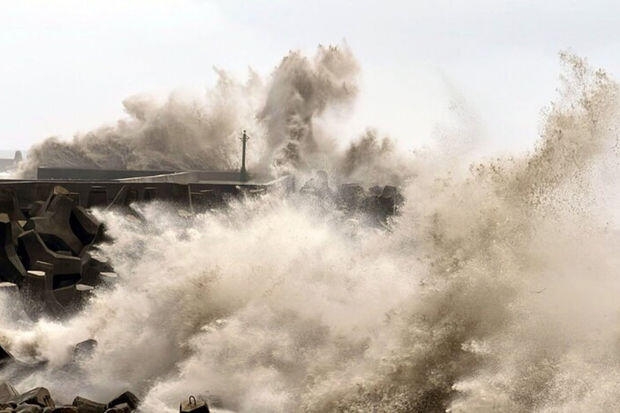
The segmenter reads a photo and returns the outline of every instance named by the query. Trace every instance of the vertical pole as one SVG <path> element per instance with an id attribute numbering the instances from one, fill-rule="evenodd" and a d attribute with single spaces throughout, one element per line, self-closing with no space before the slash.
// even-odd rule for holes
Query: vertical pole
<path id="1" fill-rule="evenodd" d="M 187 184 L 188 195 L 189 207 L 190 213 L 193 214 L 195 213 L 193 206 L 192 193 L 191 188 L 191 184 Z"/>
<path id="2" fill-rule="evenodd" d="M 242 181 L 246 181 L 247 179 L 247 173 L 245 164 L 246 156 L 246 145 L 247 141 L 249 138 L 246 133 L 246 130 L 243 130 L 242 141 L 242 161 L 240 173 L 240 180 Z"/>

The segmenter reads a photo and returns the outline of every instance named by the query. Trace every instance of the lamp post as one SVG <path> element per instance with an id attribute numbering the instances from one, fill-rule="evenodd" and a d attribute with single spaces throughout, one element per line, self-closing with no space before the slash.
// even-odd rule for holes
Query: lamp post
<path id="1" fill-rule="evenodd" d="M 248 176 L 245 164 L 246 156 L 246 146 L 248 139 L 249 141 L 249 136 L 247 135 L 246 130 L 243 130 L 243 134 L 241 139 L 242 141 L 242 160 L 240 172 L 240 180 L 242 181 L 246 181 L 248 180 Z"/>

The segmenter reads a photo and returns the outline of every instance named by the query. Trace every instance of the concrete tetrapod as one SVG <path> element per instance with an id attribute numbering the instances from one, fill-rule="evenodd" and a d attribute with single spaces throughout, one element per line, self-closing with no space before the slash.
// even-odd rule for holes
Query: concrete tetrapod
<path id="1" fill-rule="evenodd" d="M 54 314 L 60 315 L 70 309 L 81 301 L 81 294 L 75 286 L 81 281 L 81 273 L 82 263 L 80 258 L 61 254 L 51 251 L 36 232 L 31 230 L 23 233 L 18 239 L 18 252 L 27 271 L 22 288 L 24 295 L 32 301 L 42 303 L 41 310 L 46 310 Z"/>
<path id="2" fill-rule="evenodd" d="M 35 230 L 50 249 L 56 252 L 63 251 L 69 251 L 74 255 L 79 255 L 84 247 L 84 245 L 78 237 L 72 230 L 70 221 L 72 210 L 74 206 L 74 201 L 66 195 L 55 195 L 44 212 L 42 216 L 32 217 L 27 221 L 24 227 L 25 230 Z"/>
<path id="3" fill-rule="evenodd" d="M 25 275 L 25 269 L 17 254 L 15 247 L 16 233 L 21 233 L 21 228 L 15 222 L 10 220 L 8 214 L 4 213 L 0 213 L 0 281 L 6 281 L 20 285 Z"/>
<path id="4" fill-rule="evenodd" d="M 0 191 L 0 213 L 4 213 L 8 215 L 11 221 L 17 222 L 26 219 L 22 211 L 20 210 L 18 201 L 16 195 L 15 191 L 9 188 L 2 188 Z"/>

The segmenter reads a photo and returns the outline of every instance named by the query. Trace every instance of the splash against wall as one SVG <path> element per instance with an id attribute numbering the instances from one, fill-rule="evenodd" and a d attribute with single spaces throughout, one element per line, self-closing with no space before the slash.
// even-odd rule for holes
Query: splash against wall
<path id="1" fill-rule="evenodd" d="M 620 323 L 618 317 L 620 232 L 614 212 L 618 205 L 618 84 L 602 71 L 591 70 L 584 60 L 566 54 L 558 99 L 548 107 L 538 147 L 526 156 L 465 164 L 451 152 L 424 150 L 409 155 L 396 153 L 394 147 L 371 132 L 341 153 L 330 142 L 329 130 L 316 131 L 311 121 L 330 105 L 345 105 L 354 97 L 357 66 L 350 50 L 322 47 L 313 59 L 292 52 L 266 82 L 255 76 L 241 86 L 224 75 L 206 103 L 195 107 L 171 99 L 161 106 L 134 98 L 124 102 L 132 119 L 76 138 L 71 144 L 48 140 L 35 149 L 24 174 L 39 162 L 71 162 L 77 166 L 120 167 L 227 167 L 235 163 L 237 141 L 229 137 L 249 123 L 263 142 L 254 146 L 255 156 L 275 171 L 312 169 L 316 153 L 328 156 L 332 175 L 372 180 L 391 176 L 405 187 L 406 203 L 400 216 L 391 222 L 389 230 L 376 230 L 302 198 L 267 197 L 232 204 L 228 210 L 200 215 L 187 222 L 161 205 L 145 206 L 146 227 L 126 217 L 100 212 L 115 240 L 104 248 L 122 279 L 115 288 L 98 292 L 86 308 L 67 323 L 16 321 L 9 302 L 0 305 L 0 338 L 15 355 L 58 360 L 43 372 L 27 379 L 27 384 L 56 383 L 52 393 L 72 395 L 87 382 L 91 398 L 104 399 L 129 386 L 144 397 L 143 411 L 176 411 L 178 401 L 195 392 L 218 398 L 226 409 L 245 412 L 302 411 L 612 411 L 620 408 Z M 68 357 L 69 345 L 91 337 L 100 342 L 92 358 L 83 362 L 79 372 L 70 376 L 56 366 Z M 461 136 L 446 136 L 457 146 Z"/>

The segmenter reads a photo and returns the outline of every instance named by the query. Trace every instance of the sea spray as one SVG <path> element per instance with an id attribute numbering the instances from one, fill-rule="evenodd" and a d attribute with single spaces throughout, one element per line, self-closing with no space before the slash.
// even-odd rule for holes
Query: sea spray
<path id="1" fill-rule="evenodd" d="M 327 169 L 336 169 L 340 154 L 336 152 L 335 137 L 314 124 L 316 119 L 329 109 L 344 109 L 350 106 L 357 94 L 358 65 L 347 45 L 318 47 L 315 57 L 309 58 L 294 50 L 285 56 L 269 78 L 263 79 L 251 69 L 246 82 L 239 82 L 222 70 L 217 70 L 218 82 L 202 99 L 191 99 L 174 92 L 163 103 L 146 95 L 131 96 L 122 102 L 127 116 L 113 125 L 108 125 L 74 137 L 71 142 L 52 137 L 29 149 L 28 159 L 20 165 L 17 175 L 23 177 L 35 177 L 37 166 L 118 169 L 219 170 L 236 168 L 239 163 L 238 137 L 241 130 L 247 129 L 253 139 L 249 148 L 249 168 L 255 172 L 268 172 L 276 175 L 313 168 L 320 164 Z"/>
<path id="2" fill-rule="evenodd" d="M 367 225 L 362 217 L 346 215 L 326 203 L 299 195 L 283 198 L 271 195 L 232 202 L 228 208 L 183 219 L 171 206 L 157 203 L 139 206 L 146 220 L 98 211 L 114 241 L 101 247 L 120 275 L 117 284 L 99 290 L 85 308 L 63 324 L 45 319 L 33 323 L 9 310 L 13 303 L 2 302 L 0 338 L 17 357 L 52 360 L 45 369 L 14 384 L 22 389 L 44 384 L 63 399 L 77 394 L 104 401 L 128 387 L 142 396 L 144 412 L 174 412 L 189 393 L 202 395 L 230 410 L 243 412 L 334 411 L 616 411 L 620 406 L 619 258 L 620 234 L 615 211 L 618 205 L 618 108 L 616 83 L 601 71 L 591 71 L 583 60 L 564 54 L 565 71 L 559 100 L 548 108 L 539 146 L 529 155 L 463 164 L 453 154 L 427 149 L 407 156 L 407 175 L 393 171 L 403 185 L 406 202 L 401 211 L 384 229 Z M 390 173 L 383 163 L 374 160 L 393 154 L 394 148 L 368 136 L 345 153 L 333 154 L 332 179 L 343 180 L 355 169 L 369 180 Z M 69 370 L 71 345 L 89 337 L 100 342 L 92 357 Z M 349 168 L 350 160 L 363 169 Z M 307 168 L 298 162 L 286 166 Z"/>

